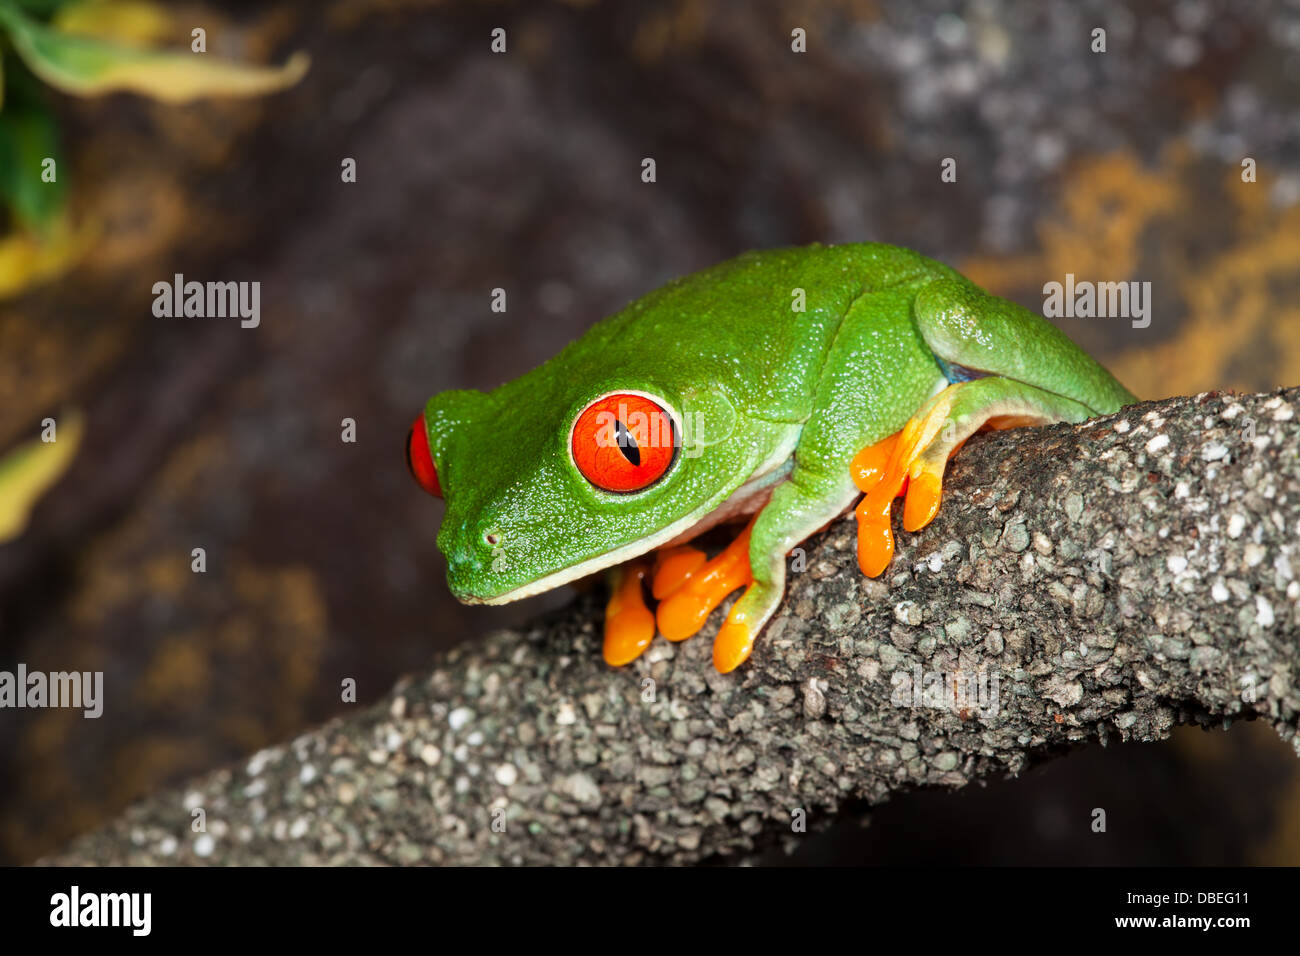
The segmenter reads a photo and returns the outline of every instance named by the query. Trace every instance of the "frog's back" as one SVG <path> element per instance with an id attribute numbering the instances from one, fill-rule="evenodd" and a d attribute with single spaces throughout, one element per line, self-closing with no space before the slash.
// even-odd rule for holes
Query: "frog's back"
<path id="1" fill-rule="evenodd" d="M 810 414 L 815 387 L 835 336 L 852 303 L 866 293 L 953 274 L 949 268 L 910 250 L 885 244 L 866 243 L 753 251 L 664 285 L 602 321 L 541 368 L 502 388 L 549 385 L 601 382 L 624 374 L 631 378 L 674 387 L 683 383 L 719 388 L 750 414 L 774 420 L 802 421 Z"/>
<path id="2" fill-rule="evenodd" d="M 815 386 L 834 337 L 854 300 L 867 293 L 889 287 L 923 282 L 952 270 L 908 249 L 882 244 L 849 244 L 754 251 L 664 286 L 605 321 L 612 327 L 600 352 L 609 365 L 633 361 L 673 382 L 690 372 L 697 381 L 706 377 L 725 387 L 752 412 L 776 419 L 801 420 L 808 415 Z"/>

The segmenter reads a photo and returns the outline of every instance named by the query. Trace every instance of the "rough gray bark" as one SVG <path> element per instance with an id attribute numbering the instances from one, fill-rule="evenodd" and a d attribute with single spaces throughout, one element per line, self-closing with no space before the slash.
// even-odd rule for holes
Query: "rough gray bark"
<path id="1" fill-rule="evenodd" d="M 1300 388 L 1254 396 L 1211 394 L 1140 405 L 1092 423 L 975 436 L 950 467 L 940 516 L 920 534 L 899 533 L 895 561 L 879 582 L 857 572 L 851 516 L 807 544 L 806 571 L 792 573 L 787 600 L 746 666 L 728 677 L 713 672 L 709 645 L 720 614 L 701 635 L 676 647 L 659 639 L 633 667 L 611 670 L 600 660 L 600 599 L 595 594 L 519 633 L 503 632 L 448 654 L 428 673 L 399 683 L 381 703 L 131 808 L 122 818 L 45 862 L 245 864 L 687 862 L 747 852 L 787 834 L 800 810 L 814 826 L 852 798 L 877 802 L 892 793 L 925 784 L 958 787 L 1095 738 L 1163 739 L 1177 723 L 1219 724 L 1239 717 L 1262 718 L 1300 751 L 1300 420 Z M 997 696 L 959 700 L 953 674 L 976 678 Z M 195 807 L 205 810 L 207 834 L 190 829 Z"/>

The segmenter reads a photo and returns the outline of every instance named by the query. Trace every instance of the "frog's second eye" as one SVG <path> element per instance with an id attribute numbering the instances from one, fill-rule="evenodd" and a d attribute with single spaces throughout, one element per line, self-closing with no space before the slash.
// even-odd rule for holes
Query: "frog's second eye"
<path id="1" fill-rule="evenodd" d="M 417 482 L 424 490 L 437 497 L 443 497 L 435 465 L 432 458 L 423 414 L 416 417 L 407 436 L 406 449 L 406 456 L 408 468 Z"/>
<path id="2" fill-rule="evenodd" d="M 631 492 L 645 489 L 662 477 L 673 463 L 678 442 L 675 422 L 663 407 L 647 396 L 628 393 L 615 393 L 600 398 L 583 410 L 574 425 L 571 437 L 571 452 L 575 464 L 584 477 L 598 488 L 613 492 Z"/>

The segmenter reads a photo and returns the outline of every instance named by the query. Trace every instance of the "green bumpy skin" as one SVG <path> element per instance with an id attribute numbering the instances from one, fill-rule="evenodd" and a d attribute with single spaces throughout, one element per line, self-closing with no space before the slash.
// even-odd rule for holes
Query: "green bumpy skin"
<path id="1" fill-rule="evenodd" d="M 959 431 L 975 429 L 992 414 L 1072 421 L 1115 411 L 1136 398 L 1044 318 L 984 292 L 949 267 L 903 248 L 878 243 L 753 251 L 664 286 L 597 324 L 544 365 L 488 393 L 455 390 L 431 397 L 424 410 L 430 453 L 448 507 L 436 542 L 447 558 L 449 586 L 466 603 L 502 603 L 535 594 L 683 539 L 730 512 L 758 511 L 749 546 L 753 585 L 741 600 L 755 632 L 779 605 L 784 585 L 784 557 L 792 547 L 851 506 L 858 495 L 849 467 L 857 452 L 893 435 L 946 386 L 971 378 L 944 407 Z M 593 401 L 613 393 L 645 394 L 670 413 L 684 434 L 683 445 L 662 477 L 640 492 L 610 492 L 595 486 L 579 469 L 570 450 L 574 422 Z M 930 444 L 927 454 L 944 456 L 965 434 Z"/>

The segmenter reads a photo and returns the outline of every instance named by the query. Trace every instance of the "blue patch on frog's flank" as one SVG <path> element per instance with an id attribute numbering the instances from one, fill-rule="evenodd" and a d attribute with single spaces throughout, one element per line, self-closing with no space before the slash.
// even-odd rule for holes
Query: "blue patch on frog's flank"
<path id="1" fill-rule="evenodd" d="M 935 359 L 941 370 L 950 383 L 954 384 L 971 381 L 988 376 L 989 373 L 973 369 L 954 363 L 947 362 L 936 354 Z"/>

